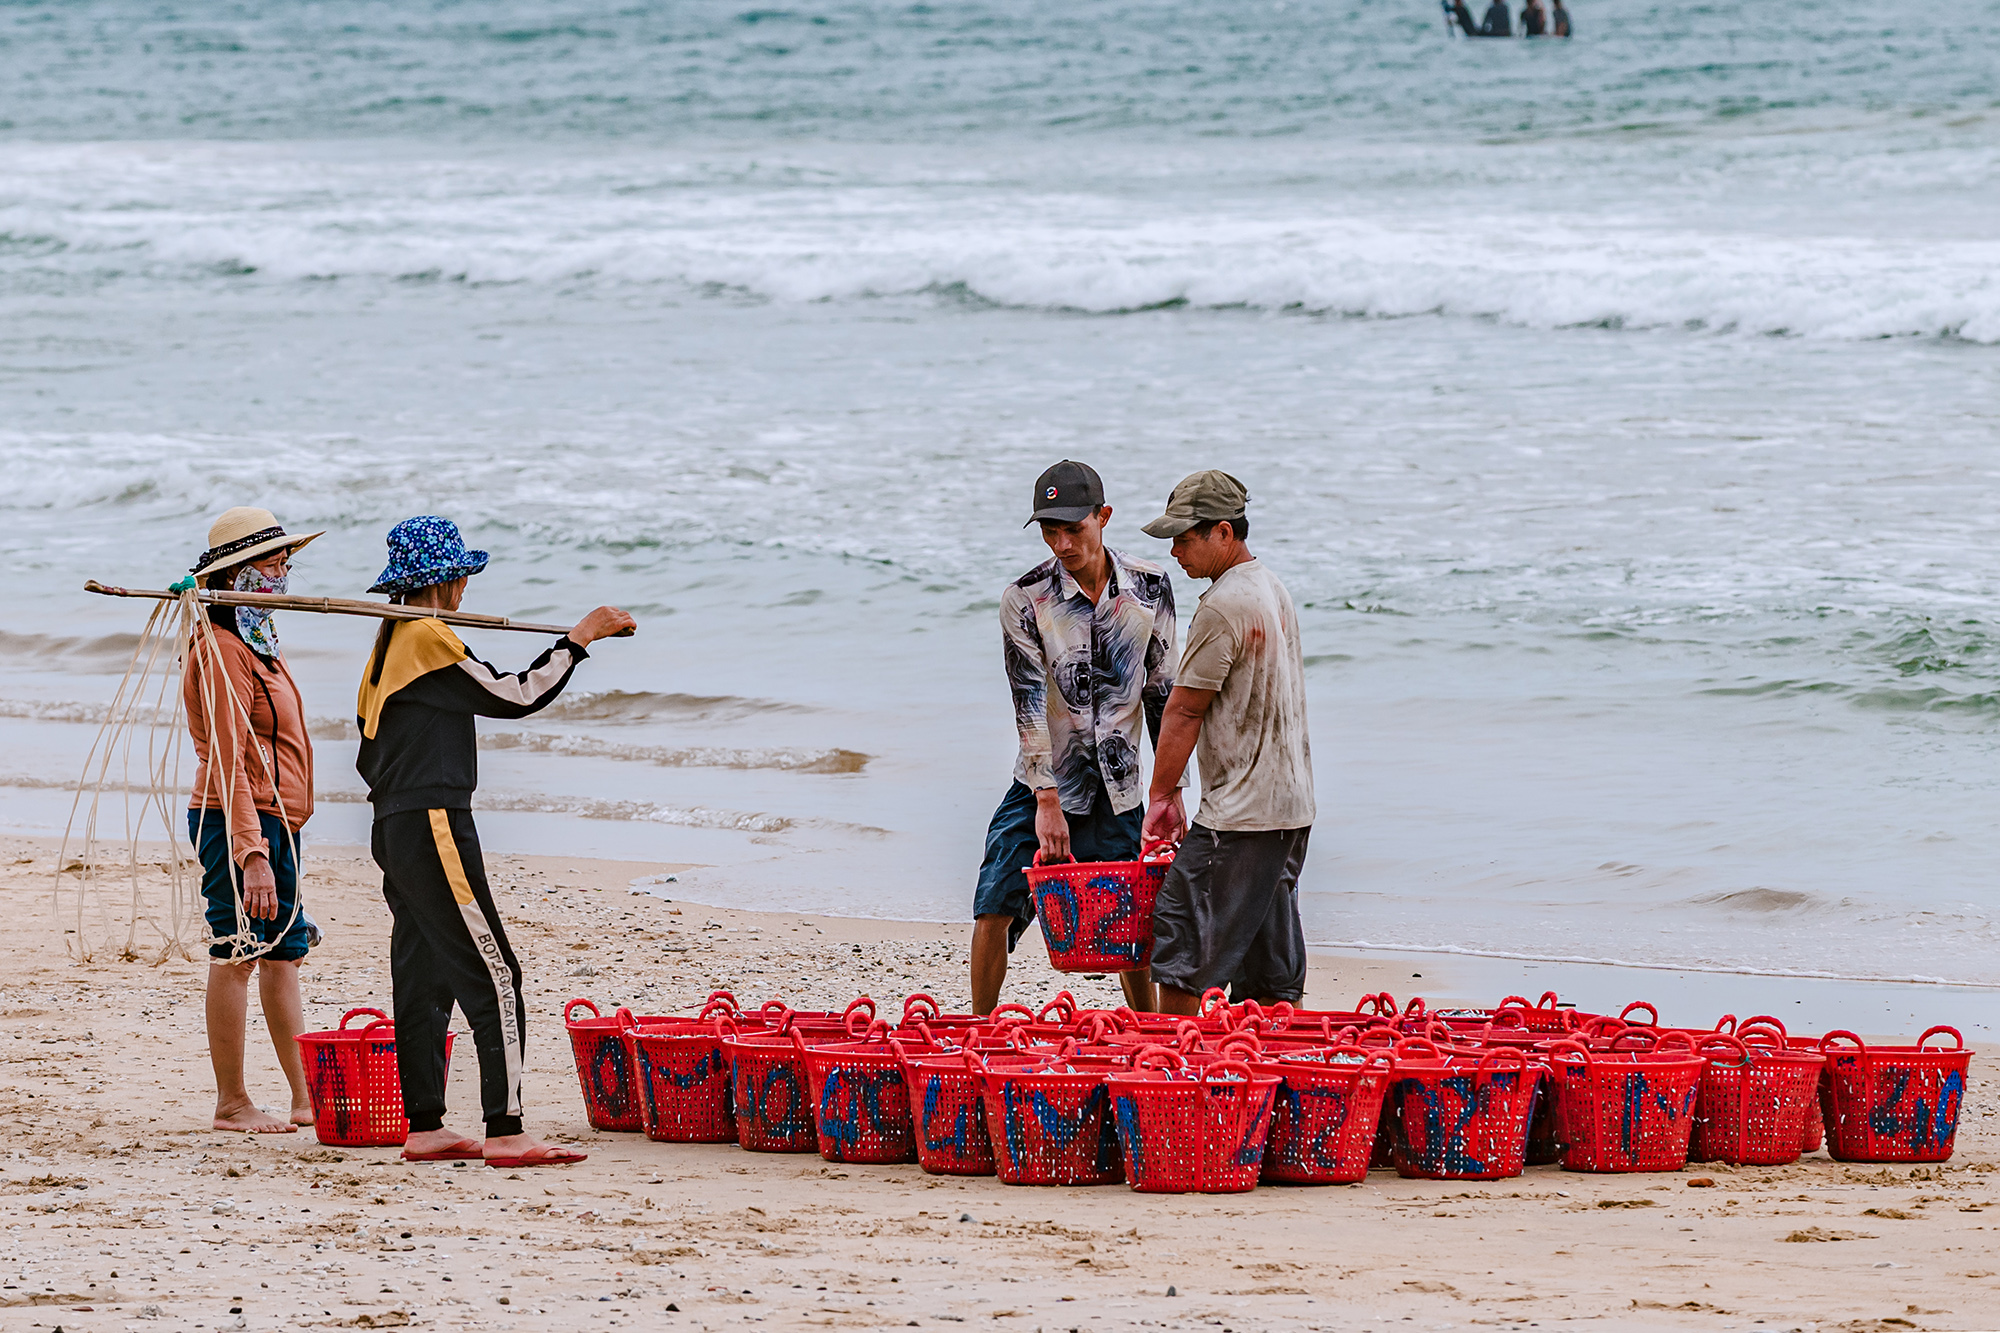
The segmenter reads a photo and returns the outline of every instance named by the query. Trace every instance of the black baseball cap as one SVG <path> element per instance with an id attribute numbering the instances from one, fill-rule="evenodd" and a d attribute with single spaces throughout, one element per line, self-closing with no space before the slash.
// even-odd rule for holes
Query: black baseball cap
<path id="1" fill-rule="evenodd" d="M 1044 521 L 1063 523 L 1080 522 L 1105 504 L 1102 482 L 1096 471 L 1086 464 L 1066 459 L 1052 466 L 1042 473 L 1035 484 L 1032 516 L 1024 526 Z"/>

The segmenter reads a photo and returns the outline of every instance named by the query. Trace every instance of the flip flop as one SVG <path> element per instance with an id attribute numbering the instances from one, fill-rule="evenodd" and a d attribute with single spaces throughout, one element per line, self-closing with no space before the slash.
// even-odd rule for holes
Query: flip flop
<path id="1" fill-rule="evenodd" d="M 449 1148 L 427 1152 L 412 1152 L 406 1148 L 401 1154 L 402 1160 L 414 1162 L 467 1161 L 480 1161 L 483 1155 L 479 1143 L 468 1139 L 461 1139 L 459 1143 Z"/>
<path id="2" fill-rule="evenodd" d="M 561 1166 L 571 1165 L 585 1161 L 588 1155 L 557 1146 L 548 1145 L 523 1155 L 510 1157 L 490 1157 L 484 1159 L 488 1166 L 498 1169 L 511 1169 L 524 1167 Z"/>

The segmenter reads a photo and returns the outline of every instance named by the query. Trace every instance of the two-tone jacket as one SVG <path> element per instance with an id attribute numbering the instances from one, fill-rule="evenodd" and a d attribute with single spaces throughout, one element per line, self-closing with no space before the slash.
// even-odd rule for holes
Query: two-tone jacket
<path id="1" fill-rule="evenodd" d="M 587 651 L 564 636 L 523 672 L 505 673 L 474 657 L 451 629 L 438 619 L 391 622 L 386 646 L 373 653 L 357 694 L 357 721 L 362 737 L 357 762 L 377 820 L 409 810 L 469 808 L 477 782 L 475 716 L 521 718 L 539 711 L 557 698 Z"/>

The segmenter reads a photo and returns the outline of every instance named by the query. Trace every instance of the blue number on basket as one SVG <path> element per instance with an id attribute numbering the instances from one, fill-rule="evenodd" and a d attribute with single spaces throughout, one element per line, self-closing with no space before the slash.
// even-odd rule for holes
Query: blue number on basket
<path id="1" fill-rule="evenodd" d="M 931 1130 L 931 1124 L 938 1114 L 938 1106 L 943 1092 L 944 1076 L 936 1073 L 926 1076 L 921 1125 L 925 1147 L 932 1152 L 942 1151 L 948 1147 L 956 1158 L 962 1160 L 967 1157 L 970 1133 L 969 1114 L 974 1108 L 970 1103 L 963 1103 L 958 1107 L 951 1132 L 947 1135 L 934 1137 Z"/>
<path id="2" fill-rule="evenodd" d="M 1078 907 L 1073 887 L 1063 880 L 1057 879 L 1042 884 L 1038 908 L 1042 917 L 1042 928 L 1046 943 L 1053 953 L 1066 953 L 1074 947 L 1079 925 Z M 1059 905 L 1063 909 L 1060 913 L 1053 909 Z"/>
<path id="3" fill-rule="evenodd" d="M 1127 876 L 1106 874 L 1088 880 L 1088 889 L 1111 895 L 1114 900 L 1114 909 L 1099 920 L 1093 934 L 1092 945 L 1099 953 L 1136 962 L 1143 948 L 1139 941 L 1114 941 L 1109 938 L 1112 931 L 1132 920 L 1137 912 L 1133 883 Z"/>
<path id="4" fill-rule="evenodd" d="M 850 1150 L 858 1143 L 865 1124 L 884 1137 L 894 1135 L 896 1127 L 885 1122 L 881 1107 L 881 1095 L 883 1088 L 903 1082 L 900 1070 L 885 1070 L 874 1073 L 836 1068 L 828 1071 L 820 1102 L 819 1133 L 836 1143 L 842 1151 Z M 841 1093 L 847 1091 L 845 1115 L 840 1114 Z"/>
<path id="5" fill-rule="evenodd" d="M 790 1066 L 779 1064 L 771 1067 L 765 1074 L 761 1086 L 754 1085 L 750 1074 L 738 1066 L 736 1082 L 738 1086 L 737 1099 L 747 1107 L 746 1118 L 761 1127 L 768 1136 L 790 1138 L 809 1132 L 812 1126 L 802 1113 L 807 1103 L 797 1075 Z M 786 1095 L 783 1117 L 774 1119 L 771 1114 L 773 1092 L 781 1088 Z"/>

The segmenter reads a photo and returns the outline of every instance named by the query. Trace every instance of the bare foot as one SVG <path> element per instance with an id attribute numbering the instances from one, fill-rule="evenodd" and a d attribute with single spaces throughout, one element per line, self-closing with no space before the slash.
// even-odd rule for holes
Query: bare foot
<path id="1" fill-rule="evenodd" d="M 296 1126 L 305 1127 L 310 1127 L 316 1124 L 316 1116 L 311 1104 L 308 1102 L 302 1105 L 294 1105 L 289 1116 L 290 1123 Z"/>
<path id="2" fill-rule="evenodd" d="M 514 1166 L 566 1165 L 585 1160 L 587 1155 L 568 1148 L 548 1144 L 524 1133 L 517 1135 L 485 1139 L 483 1157 L 491 1165 Z"/>
<path id="3" fill-rule="evenodd" d="M 229 1109 L 218 1107 L 212 1123 L 214 1129 L 263 1134 L 293 1133 L 297 1131 L 297 1125 L 278 1118 L 253 1105 L 248 1105 Z"/>
<path id="4" fill-rule="evenodd" d="M 415 1158 L 448 1153 L 467 1160 L 477 1159 L 482 1148 L 479 1138 L 466 1136 L 445 1127 L 435 1130 L 409 1133 L 404 1146 L 404 1155 Z"/>

